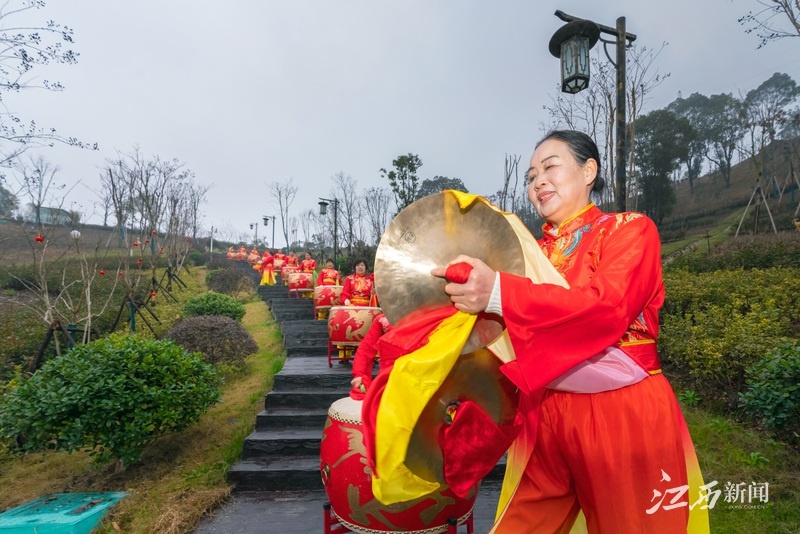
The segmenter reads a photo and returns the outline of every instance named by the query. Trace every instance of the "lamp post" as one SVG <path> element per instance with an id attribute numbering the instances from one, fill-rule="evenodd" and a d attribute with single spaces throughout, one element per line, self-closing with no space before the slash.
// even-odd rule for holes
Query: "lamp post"
<path id="1" fill-rule="evenodd" d="M 210 252 L 209 261 L 213 260 L 213 250 L 214 234 L 216 229 L 212 226 L 210 232 L 210 237 L 209 254 Z"/>
<path id="2" fill-rule="evenodd" d="M 333 204 L 334 224 L 333 247 L 333 253 L 334 263 L 336 262 L 337 254 L 338 230 L 338 198 L 330 199 L 319 197 L 320 215 L 326 215 L 328 205 Z"/>
<path id="3" fill-rule="evenodd" d="M 258 241 L 258 223 L 250 223 L 249 226 L 252 231 L 254 228 L 254 249 L 257 245 Z"/>
<path id="4" fill-rule="evenodd" d="M 271 218 L 272 222 L 272 240 L 270 248 L 274 250 L 274 242 L 275 226 L 275 222 L 276 216 L 272 215 L 274 216 L 262 216 L 263 223 L 265 227 L 268 226 L 269 221 Z"/>
<path id="5" fill-rule="evenodd" d="M 589 51 L 599 39 L 603 43 L 607 58 L 616 67 L 616 98 L 617 102 L 615 120 L 616 136 L 615 159 L 615 191 L 618 211 L 623 212 L 627 209 L 626 174 L 626 47 L 636 39 L 636 35 L 626 32 L 625 17 L 618 17 L 615 28 L 597 24 L 592 21 L 571 16 L 557 9 L 554 15 L 567 23 L 556 31 L 549 42 L 549 50 L 553 56 L 561 59 L 562 91 L 574 94 L 588 87 L 590 72 Z M 616 63 L 608 53 L 607 44 L 616 44 Z M 602 39 L 600 33 L 615 36 L 614 40 Z"/>

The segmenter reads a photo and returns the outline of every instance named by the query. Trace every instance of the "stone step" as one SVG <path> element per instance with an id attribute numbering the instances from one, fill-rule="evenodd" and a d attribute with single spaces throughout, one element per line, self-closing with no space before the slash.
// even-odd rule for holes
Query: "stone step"
<path id="1" fill-rule="evenodd" d="M 322 429 L 286 428 L 288 429 L 258 430 L 251 433 L 244 441 L 242 459 L 250 459 L 259 457 L 278 456 L 318 455 L 321 439 Z"/>
<path id="2" fill-rule="evenodd" d="M 310 347 L 327 347 L 328 343 L 328 337 L 326 333 L 311 333 L 311 334 L 284 336 L 284 347 L 287 349 L 291 348 Z"/>
<path id="3" fill-rule="evenodd" d="M 328 326 L 327 321 L 323 321 L 311 319 L 302 319 L 291 321 L 283 321 L 280 325 L 281 330 L 285 338 L 303 336 L 323 336 L 327 338 L 328 334 Z"/>
<path id="4" fill-rule="evenodd" d="M 255 458 L 242 461 L 236 464 L 228 471 L 227 478 L 229 482 L 233 484 L 235 492 L 258 491 L 322 490 L 322 486 L 320 471 L 320 459 L 318 455 L 300 455 L 292 457 L 275 457 Z"/>
<path id="5" fill-rule="evenodd" d="M 290 428 L 311 428 L 322 429 L 327 417 L 328 410 L 323 408 L 307 409 L 291 407 L 268 410 L 262 410 L 256 417 L 256 430 L 264 430 Z"/>
<path id="6" fill-rule="evenodd" d="M 352 377 L 352 369 L 350 365 L 339 365 L 329 368 L 327 364 L 327 359 L 313 356 L 307 357 L 298 356 L 288 358 L 284 363 L 283 369 L 273 377 L 273 392 L 297 392 L 305 389 L 318 390 L 338 390 L 345 397 L 349 389 L 349 383 Z"/>
<path id="7" fill-rule="evenodd" d="M 327 362 L 327 345 L 324 346 L 319 346 L 315 347 L 311 346 L 307 347 L 303 347 L 287 348 L 287 356 L 292 357 L 325 357 Z"/>
<path id="8" fill-rule="evenodd" d="M 290 407 L 296 407 L 306 409 L 327 409 L 335 401 L 347 395 L 347 393 L 337 389 L 332 389 L 309 389 L 290 391 L 271 391 L 265 395 L 265 408 L 268 412 L 273 409 L 278 409 Z"/>
<path id="9" fill-rule="evenodd" d="M 284 309 L 279 306 L 271 309 L 273 315 L 276 321 L 280 323 L 287 321 L 294 321 L 298 320 L 311 319 L 314 311 L 297 308 Z"/>

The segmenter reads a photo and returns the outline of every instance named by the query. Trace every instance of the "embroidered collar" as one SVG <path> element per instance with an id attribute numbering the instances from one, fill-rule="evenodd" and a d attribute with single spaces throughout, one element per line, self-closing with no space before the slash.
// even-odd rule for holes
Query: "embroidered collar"
<path id="1" fill-rule="evenodd" d="M 586 207 L 574 215 L 565 220 L 557 229 L 549 222 L 542 226 L 545 237 L 553 239 L 573 232 L 579 228 L 594 221 L 603 214 L 595 205 L 592 201 Z"/>

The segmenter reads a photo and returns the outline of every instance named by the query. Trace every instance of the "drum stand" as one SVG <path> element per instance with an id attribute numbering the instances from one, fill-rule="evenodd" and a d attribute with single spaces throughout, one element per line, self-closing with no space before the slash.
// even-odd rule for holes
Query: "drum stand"
<path id="1" fill-rule="evenodd" d="M 343 534 L 355 532 L 344 525 L 340 523 L 338 517 L 333 513 L 330 502 L 323 503 L 323 507 L 324 534 Z M 458 534 L 458 524 L 456 518 L 451 517 L 448 522 L 446 534 Z M 467 534 L 474 534 L 473 514 L 471 512 L 468 518 L 462 524 L 466 526 L 466 530 Z"/>

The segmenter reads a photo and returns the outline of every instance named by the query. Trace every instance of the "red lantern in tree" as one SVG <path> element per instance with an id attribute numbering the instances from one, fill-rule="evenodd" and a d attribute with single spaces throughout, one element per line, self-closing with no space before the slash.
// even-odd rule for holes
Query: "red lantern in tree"
<path id="1" fill-rule="evenodd" d="M 152 232 L 152 235 L 156 235 L 157 233 L 154 229 Z"/>
<path id="2" fill-rule="evenodd" d="M 150 243 L 150 241 L 148 238 L 145 242 L 146 244 Z"/>
<path id="3" fill-rule="evenodd" d="M 152 296 L 150 297 L 154 297 L 156 296 L 156 292 L 154 291 L 152 291 L 150 295 Z"/>
<path id="4" fill-rule="evenodd" d="M 40 235 L 38 235 L 35 237 L 35 241 L 40 243 L 44 241 L 44 237 Z"/>
<path id="5" fill-rule="evenodd" d="M 139 243 L 138 242 L 134 242 L 133 245 L 134 247 L 138 247 Z"/>
<path id="6" fill-rule="evenodd" d="M 104 270 L 100 270 L 99 273 L 101 275 L 105 275 L 105 271 Z"/>
<path id="7" fill-rule="evenodd" d="M 119 271 L 119 276 L 123 276 L 124 274 L 124 272 L 123 271 Z"/>

